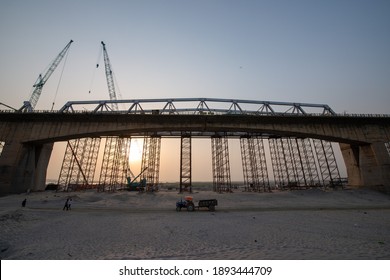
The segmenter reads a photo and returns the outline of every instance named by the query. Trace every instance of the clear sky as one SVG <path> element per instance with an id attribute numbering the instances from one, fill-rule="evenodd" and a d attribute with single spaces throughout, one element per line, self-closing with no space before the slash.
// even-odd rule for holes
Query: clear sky
<path id="1" fill-rule="evenodd" d="M 49 0 L 0 0 L 0 101 L 14 107 L 20 107 L 23 101 L 28 99 L 35 81 L 70 39 L 74 40 L 69 53 L 60 85 L 57 92 L 62 63 L 44 87 L 37 109 L 50 109 L 54 101 L 56 110 L 69 100 L 109 99 L 103 67 L 96 69 L 102 40 L 106 43 L 120 93 L 123 98 L 207 97 L 301 102 L 329 104 L 337 113 L 390 113 L 390 0 L 308 0 L 304 1 L 254 0 L 129 0 L 93 1 L 69 0 L 65 1 Z"/>

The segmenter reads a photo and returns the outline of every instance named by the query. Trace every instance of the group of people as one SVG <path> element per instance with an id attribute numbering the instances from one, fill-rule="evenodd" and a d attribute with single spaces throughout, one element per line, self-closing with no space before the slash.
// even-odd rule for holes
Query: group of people
<path id="1" fill-rule="evenodd" d="M 63 210 L 67 210 L 65 211 L 71 210 L 72 199 L 71 198 L 67 198 L 67 199 L 63 208 Z"/>

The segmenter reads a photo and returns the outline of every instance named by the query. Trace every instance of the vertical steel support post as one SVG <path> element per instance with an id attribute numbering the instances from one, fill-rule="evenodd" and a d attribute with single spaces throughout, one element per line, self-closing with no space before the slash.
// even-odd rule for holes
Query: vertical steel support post
<path id="1" fill-rule="evenodd" d="M 267 164 L 266 159 L 265 147 L 264 143 L 264 139 L 260 137 L 257 137 L 253 139 L 254 161 L 253 165 L 256 165 L 257 175 L 258 180 L 259 184 L 263 189 L 263 191 L 270 191 L 270 184 L 269 180 Z"/>
<path id="2" fill-rule="evenodd" d="M 212 157 L 213 175 L 213 189 L 217 192 L 221 192 L 225 191 L 230 192 L 231 190 L 230 164 L 229 159 L 228 141 L 227 137 L 216 136 L 211 138 L 212 150 L 213 159 Z"/>
<path id="3" fill-rule="evenodd" d="M 99 186 L 98 191 L 112 190 L 112 185 L 114 184 L 113 179 L 115 176 L 115 164 L 116 166 L 115 157 L 116 153 L 114 152 L 117 150 L 118 138 L 116 137 L 106 137 L 105 142 L 103 156 L 99 181 Z"/>
<path id="4" fill-rule="evenodd" d="M 288 137 L 289 138 L 282 138 L 282 145 L 283 155 L 285 160 L 286 166 L 287 178 L 288 186 L 290 187 L 299 185 L 299 180 L 297 172 L 297 168 L 296 166 L 297 162 L 293 145 L 292 144 L 292 139 Z"/>
<path id="5" fill-rule="evenodd" d="M 269 140 L 271 159 L 274 177 L 275 183 L 277 188 L 284 189 L 288 185 L 289 181 L 288 171 L 287 166 L 288 164 L 285 149 L 284 141 L 280 138 L 271 138 Z"/>
<path id="6" fill-rule="evenodd" d="M 191 136 L 184 135 L 186 136 L 181 136 L 181 140 L 180 161 L 180 193 L 184 192 L 182 191 L 187 191 L 192 192 L 192 161 L 191 140 Z"/>
<path id="7" fill-rule="evenodd" d="M 267 166 L 263 139 L 259 137 L 252 137 L 249 136 L 245 137 L 241 137 L 240 140 L 241 153 L 244 176 L 244 182 L 246 190 L 263 191 L 270 190 L 269 180 Z"/>
<path id="8" fill-rule="evenodd" d="M 161 137 L 157 136 L 153 136 L 151 137 L 147 137 L 144 139 L 142 159 L 141 170 L 145 170 L 144 175 L 145 180 L 146 178 L 147 191 L 154 190 L 158 187 L 159 183 L 160 160 L 161 150 Z"/>
<path id="9" fill-rule="evenodd" d="M 130 138 L 122 137 L 106 137 L 105 147 L 104 150 L 99 182 L 99 190 L 102 191 L 108 190 L 109 191 L 113 191 L 124 188 L 126 185 L 126 178 L 129 167 L 129 158 L 130 142 Z"/>
<path id="10" fill-rule="evenodd" d="M 324 186 L 333 186 L 335 182 L 340 181 L 340 175 L 336 159 L 331 142 L 317 139 L 313 139 L 313 142 L 316 153 L 319 166 L 322 178 L 322 182 Z"/>
<path id="11" fill-rule="evenodd" d="M 306 186 L 311 187 L 316 187 L 318 186 L 320 182 L 318 170 L 317 168 L 315 156 L 312 147 L 311 142 L 309 138 L 298 138 L 297 141 L 297 146 L 300 152 L 300 157 L 302 161 L 303 173 L 305 177 L 305 182 Z"/>
<path id="12" fill-rule="evenodd" d="M 71 185 L 74 190 L 82 188 L 82 189 L 89 188 L 93 184 L 94 176 L 96 168 L 98 153 L 100 145 L 100 138 L 84 138 L 80 139 L 68 140 L 58 181 L 58 186 L 67 191 Z"/>
<path id="13" fill-rule="evenodd" d="M 255 186 L 254 173 L 252 169 L 252 162 L 249 144 L 249 137 L 247 136 L 245 137 L 241 137 L 240 140 L 241 155 L 242 161 L 243 172 L 245 191 L 250 191 L 254 190 Z"/>

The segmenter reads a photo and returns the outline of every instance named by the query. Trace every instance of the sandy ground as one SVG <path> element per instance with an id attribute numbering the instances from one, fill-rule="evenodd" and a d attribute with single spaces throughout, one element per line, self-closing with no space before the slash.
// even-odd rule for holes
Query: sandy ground
<path id="1" fill-rule="evenodd" d="M 182 211 L 176 213 L 175 202 L 185 196 L 173 191 L 162 191 L 152 194 L 131 192 L 99 193 L 92 191 L 67 193 L 50 191 L 0 197 L 0 259 L 111 259 L 286 259 L 385 259 L 390 260 L 390 196 L 370 190 L 342 190 L 332 191 L 312 190 L 265 193 L 250 193 L 238 191 L 231 193 L 219 194 L 209 191 L 195 191 L 192 195 L 194 200 L 215 198 L 219 200 L 215 213 L 204 210 L 192 212 Z M 72 211 L 61 210 L 68 195 L 73 198 Z M 20 202 L 27 197 L 27 206 L 23 209 Z"/>

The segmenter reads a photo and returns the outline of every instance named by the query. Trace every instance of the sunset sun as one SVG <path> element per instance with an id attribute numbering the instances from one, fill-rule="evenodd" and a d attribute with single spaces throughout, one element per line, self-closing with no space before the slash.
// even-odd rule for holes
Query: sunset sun
<path id="1" fill-rule="evenodd" d="M 130 163 L 137 163 L 141 162 L 142 158 L 142 154 L 143 140 L 141 139 L 132 139 L 130 147 L 129 160 Z"/>

